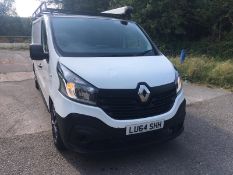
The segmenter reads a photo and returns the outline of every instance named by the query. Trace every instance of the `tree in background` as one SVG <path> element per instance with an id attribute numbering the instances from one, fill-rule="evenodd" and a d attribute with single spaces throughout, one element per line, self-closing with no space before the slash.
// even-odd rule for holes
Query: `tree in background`
<path id="1" fill-rule="evenodd" d="M 233 53 L 233 0 L 175 0 L 177 1 L 171 0 L 46 0 L 50 2 L 61 2 L 64 9 L 76 11 L 77 10 L 94 12 L 93 11 L 100 12 L 109 9 L 129 5 L 134 8 L 133 16 L 133 20 L 142 25 L 156 43 L 159 43 L 161 50 L 167 54 L 178 54 L 182 48 L 186 48 L 194 53 L 195 52 L 199 54 L 207 54 L 213 56 L 217 54 L 226 57 L 232 57 Z M 15 35 L 20 33 L 29 35 L 30 32 L 28 20 L 24 20 L 23 25 L 26 27 L 21 27 L 20 23 L 9 19 L 8 21 L 13 23 L 10 25 L 6 20 L 0 19 L 0 26 L 8 26 L 8 28 L 0 28 L 0 35 L 13 34 L 15 30 Z M 0 15 L 16 15 L 15 11 L 13 7 L 14 0 L 0 0 Z M 14 24 L 20 25 L 18 27 Z M 19 31 L 23 29 L 26 31 Z M 41 1 L 47 1 L 45 0 L 38 0 Z"/>
<path id="2" fill-rule="evenodd" d="M 212 25 L 211 26 L 212 32 L 212 36 L 220 40 L 224 39 L 224 37 L 227 33 L 232 32 L 233 32 L 233 0 L 223 0 L 225 1 L 219 0 L 213 0 L 210 7 L 212 14 L 210 18 L 211 18 Z"/>
<path id="3" fill-rule="evenodd" d="M 67 10 L 76 11 L 96 12 L 99 12 L 108 9 L 109 5 L 111 1 L 112 0 L 39 0 L 37 1 L 44 2 L 48 2 L 53 3 L 53 2 L 57 3 L 61 3 L 63 4 L 63 8 Z"/>
<path id="4" fill-rule="evenodd" d="M 224 32 L 228 32 L 232 30 L 233 20 L 233 0 L 224 0 L 226 1 L 218 0 L 175 0 L 142 0 L 100 0 L 102 1 L 94 0 L 63 0 L 59 2 L 63 3 L 65 9 L 73 10 L 94 11 L 102 11 L 107 9 L 112 8 L 128 5 L 134 7 L 134 13 L 133 17 L 135 21 L 142 25 L 155 40 L 167 42 L 170 41 L 184 40 L 195 41 L 200 39 L 204 37 L 212 37 L 221 39 Z M 55 2 L 60 1 L 58 0 L 54 0 Z"/>
<path id="5" fill-rule="evenodd" d="M 94 0 L 63 0 L 64 8 L 65 9 L 75 10 L 92 11 L 90 12 L 95 11 L 101 11 L 107 9 L 109 6 L 110 0 L 98 0 L 100 1 Z"/>
<path id="6" fill-rule="evenodd" d="M 15 16 L 16 17 L 8 16 L 0 16 L 0 26 L 4 26 L 5 27 L 0 27 L 0 36 L 30 36 L 31 32 L 31 19 L 29 18 L 23 18 Z"/>
<path id="7" fill-rule="evenodd" d="M 0 0 L 0 16 L 4 15 L 15 16 L 17 15 L 16 10 L 14 7 L 15 0 Z"/>
<path id="8" fill-rule="evenodd" d="M 203 54 L 216 55 L 217 53 L 226 56 L 232 57 L 233 53 L 233 0 L 182 0 L 131 0 L 111 0 L 111 7 L 117 7 L 125 5 L 130 5 L 134 7 L 134 12 L 133 19 L 143 26 L 153 39 L 154 41 L 159 43 L 161 47 L 160 48 L 170 54 L 177 54 L 184 47 L 190 48 L 190 50 Z"/>
<path id="9" fill-rule="evenodd" d="M 28 18 L 22 18 L 18 17 L 16 11 L 14 7 L 15 0 L 0 0 L 0 36 L 29 36 L 31 32 L 31 20 Z"/>
<path id="10" fill-rule="evenodd" d="M 114 7 L 125 5 L 129 5 L 134 7 L 134 19 L 139 23 L 145 27 L 148 32 L 155 38 L 165 40 L 165 41 L 170 40 L 176 40 L 177 38 L 181 39 L 198 39 L 204 35 L 208 34 L 208 29 L 207 24 L 203 25 L 202 19 L 207 17 L 200 16 L 200 9 L 203 14 L 204 9 L 201 9 L 202 6 L 206 6 L 205 1 L 195 0 L 189 1 L 191 0 L 155 0 L 157 1 L 151 0 L 112 0 L 111 5 Z"/>

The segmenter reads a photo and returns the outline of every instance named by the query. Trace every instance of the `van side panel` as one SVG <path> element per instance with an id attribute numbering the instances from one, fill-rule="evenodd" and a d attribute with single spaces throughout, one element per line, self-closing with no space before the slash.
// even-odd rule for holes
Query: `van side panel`
<path id="1" fill-rule="evenodd" d="M 49 95 L 48 90 L 49 86 L 48 79 L 49 74 L 48 71 L 48 63 L 46 59 L 42 59 L 44 60 L 34 60 L 33 62 L 35 71 L 35 75 L 37 80 L 40 87 L 40 89 L 42 93 L 47 106 L 48 108 L 49 104 Z M 32 44 L 36 44 L 41 45 L 42 43 L 42 22 L 44 18 L 42 17 L 33 22 L 32 27 Z"/>

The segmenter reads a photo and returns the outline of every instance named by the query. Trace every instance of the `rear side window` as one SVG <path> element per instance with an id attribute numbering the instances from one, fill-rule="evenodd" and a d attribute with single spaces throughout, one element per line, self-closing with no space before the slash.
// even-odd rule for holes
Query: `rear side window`
<path id="1" fill-rule="evenodd" d="M 41 43 L 43 47 L 44 52 L 47 53 L 49 52 L 48 49 L 47 37 L 45 25 L 44 21 L 42 21 L 41 26 Z"/>
<path id="2" fill-rule="evenodd" d="M 156 55 L 150 42 L 141 30 L 135 23 L 118 20 L 96 18 L 78 17 L 80 18 L 54 17 L 52 20 L 52 24 L 54 40 L 55 44 L 59 51 L 62 56 L 127 56 L 135 56 L 140 55 L 144 53 L 150 53 L 147 55 Z"/>

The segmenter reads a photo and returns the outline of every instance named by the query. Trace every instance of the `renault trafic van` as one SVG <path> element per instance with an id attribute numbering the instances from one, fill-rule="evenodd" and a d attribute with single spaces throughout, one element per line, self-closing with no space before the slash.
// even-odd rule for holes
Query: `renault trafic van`
<path id="1" fill-rule="evenodd" d="M 136 23 L 125 18 L 131 9 L 126 7 L 97 14 L 80 13 L 66 13 L 61 10 L 48 9 L 44 2 L 33 15 L 32 34 L 32 42 L 30 46 L 30 55 L 33 62 L 33 68 L 35 75 L 35 86 L 41 90 L 44 100 L 51 115 L 52 134 L 55 146 L 60 150 L 68 148 L 80 152 L 96 152 L 109 150 L 120 149 L 173 139 L 180 135 L 184 128 L 184 124 L 186 103 L 179 74 L 173 65 L 158 49 L 143 29 Z"/>

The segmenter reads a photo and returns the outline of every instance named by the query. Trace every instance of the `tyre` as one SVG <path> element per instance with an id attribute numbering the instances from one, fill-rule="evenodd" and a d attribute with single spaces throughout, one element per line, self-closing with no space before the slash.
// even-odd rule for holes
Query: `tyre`
<path id="1" fill-rule="evenodd" d="M 55 147 L 60 151 L 66 150 L 66 148 L 61 138 L 61 137 L 60 133 L 57 119 L 57 115 L 55 109 L 53 105 L 51 105 L 50 113 L 51 117 L 52 132 L 53 140 Z"/>
<path id="2" fill-rule="evenodd" d="M 35 77 L 35 86 L 38 91 L 39 89 L 39 85 L 37 79 Z"/>

